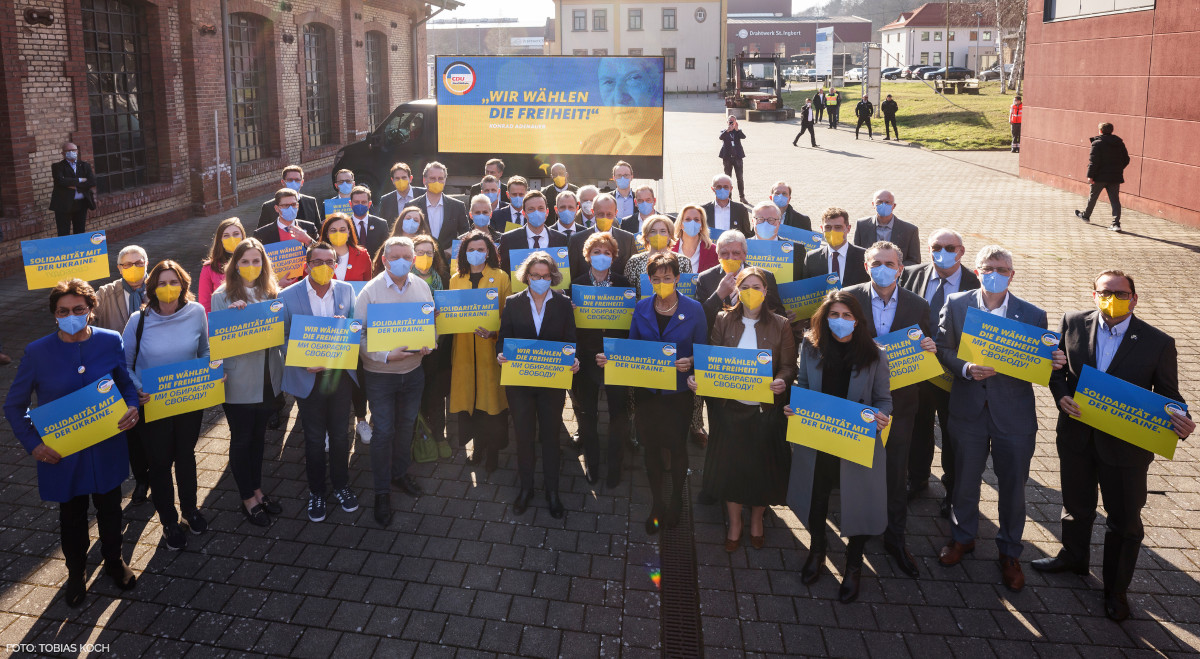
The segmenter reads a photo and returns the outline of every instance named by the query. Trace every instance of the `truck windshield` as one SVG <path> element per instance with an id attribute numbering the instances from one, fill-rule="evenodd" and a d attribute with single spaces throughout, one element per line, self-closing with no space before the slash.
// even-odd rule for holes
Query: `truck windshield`
<path id="1" fill-rule="evenodd" d="M 420 112 L 403 112 L 392 116 L 386 121 L 382 131 L 382 136 L 386 147 L 393 148 L 411 142 L 419 141 L 424 125 L 424 114 Z"/>

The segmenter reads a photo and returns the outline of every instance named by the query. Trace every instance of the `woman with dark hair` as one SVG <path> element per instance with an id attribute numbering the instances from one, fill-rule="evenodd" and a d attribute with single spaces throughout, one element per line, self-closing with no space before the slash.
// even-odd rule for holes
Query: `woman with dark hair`
<path id="1" fill-rule="evenodd" d="M 768 311 L 764 303 L 767 290 L 765 273 L 758 267 L 746 267 L 739 273 L 736 281 L 738 300 L 718 314 L 708 343 L 715 346 L 771 351 L 773 380 L 769 386 L 776 399 L 772 403 L 716 398 L 707 399 L 710 409 L 720 407 L 721 436 L 734 439 L 714 445 L 717 450 L 707 453 L 705 470 L 712 470 L 713 495 L 726 503 L 729 520 L 725 549 L 731 553 L 738 548 L 742 534 L 742 506 L 751 506 L 750 539 L 754 549 L 761 549 L 766 541 L 763 520 L 766 506 L 785 504 L 791 455 L 784 434 L 782 410 L 788 399 L 787 388 L 796 375 L 797 352 L 788 318 Z M 688 379 L 689 388 L 695 393 L 697 386 L 694 376 Z"/>
<path id="2" fill-rule="evenodd" d="M 150 400 L 141 378 L 146 369 L 201 358 L 207 359 L 209 352 L 207 314 L 189 291 L 191 279 L 178 263 L 166 259 L 152 268 L 147 281 L 148 298 L 143 308 L 131 316 L 123 336 L 127 367 L 139 394 L 139 402 L 143 405 Z M 147 422 L 141 430 L 150 465 L 150 494 L 164 530 L 165 542 L 172 551 L 186 548 L 187 538 L 175 504 L 175 485 L 177 485 L 182 516 L 193 534 L 203 533 L 209 525 L 198 509 L 195 451 L 204 411 L 198 410 Z M 176 478 L 172 483 L 172 467 Z"/>
<path id="3" fill-rule="evenodd" d="M 248 236 L 239 218 L 230 216 L 219 223 L 215 232 L 208 256 L 202 263 L 198 286 L 198 300 L 207 313 L 212 310 L 211 301 L 213 292 L 223 284 L 225 269 L 238 244 Z"/>
<path id="4" fill-rule="evenodd" d="M 129 474 L 127 444 L 123 433 L 138 423 L 139 415 L 137 390 L 128 373 L 119 333 L 89 325 L 98 300 L 89 283 L 74 279 L 59 283 L 49 294 L 49 308 L 59 326 L 56 332 L 28 344 L 4 403 L 4 413 L 18 441 L 37 461 L 39 493 L 43 500 L 59 502 L 60 536 L 68 574 L 64 599 L 71 608 L 81 606 L 86 592 L 86 559 L 89 546 L 88 497 L 96 507 L 96 517 L 105 571 L 123 591 L 135 587 L 136 577 L 122 558 L 122 533 L 121 486 Z M 110 377 L 129 409 L 118 422 L 118 434 L 64 457 L 43 442 L 28 413 L 34 393 L 42 406 L 104 379 Z"/>
<path id="5" fill-rule="evenodd" d="M 334 270 L 334 278 L 343 281 L 369 281 L 373 276 L 371 257 L 366 248 L 360 246 L 353 225 L 348 216 L 342 213 L 333 213 L 327 217 L 320 229 L 319 240 L 332 245 L 337 256 L 337 265 Z M 363 383 L 366 379 L 361 354 L 357 366 L 357 382 L 351 380 L 351 399 L 356 419 L 355 430 L 362 444 L 370 444 L 372 429 L 367 420 L 367 403 Z"/>
<path id="6" fill-rule="evenodd" d="M 880 435 L 889 423 L 892 409 L 889 366 L 885 353 L 874 343 L 872 331 L 857 300 L 847 291 L 832 291 L 814 315 L 812 324 L 801 345 L 796 386 L 878 408 L 875 418 L 877 430 L 872 464 L 870 468 L 800 445 L 793 445 L 787 503 L 799 519 L 807 522 L 811 538 L 810 553 L 802 569 L 802 583 L 812 584 L 817 581 L 824 566 L 827 546 L 826 527 L 831 491 L 841 485 L 840 531 L 848 537 L 846 565 L 838 598 L 844 603 L 853 602 L 858 597 L 864 547 L 869 537 L 883 533 L 887 525 L 887 491 L 886 456 Z M 790 405 L 784 407 L 784 414 L 791 417 L 794 413 Z"/>
<path id="7" fill-rule="evenodd" d="M 470 465 L 485 462 L 486 473 L 491 474 L 498 467 L 498 452 L 508 444 L 508 405 L 504 390 L 500 385 L 500 368 L 495 357 L 498 333 L 479 326 L 472 334 L 454 334 L 449 413 L 458 413 L 459 441 L 464 448 L 468 441 L 473 441 Z M 510 276 L 501 269 L 496 247 L 486 232 L 472 231 L 463 238 L 456 261 L 456 272 L 450 279 L 448 288 L 452 290 L 473 289 L 496 289 L 501 312 L 511 291 Z"/>
<path id="8" fill-rule="evenodd" d="M 262 467 L 267 423 L 274 410 L 275 400 L 282 390 L 283 360 L 280 347 L 276 346 L 223 359 L 223 366 L 226 377 L 224 410 L 230 429 L 229 465 L 242 501 L 241 512 L 252 524 L 265 527 L 270 524 L 269 516 L 282 514 L 282 506 L 262 492 Z M 279 292 L 275 276 L 262 244 L 256 239 L 250 237 L 237 246 L 226 268 L 226 281 L 213 295 L 213 310 L 244 309 L 247 305 L 277 298 Z"/>
<path id="9" fill-rule="evenodd" d="M 676 344 L 677 385 L 670 390 L 635 389 L 635 422 L 637 434 L 644 448 L 644 457 L 652 498 L 652 508 L 645 524 L 646 534 L 655 535 L 663 523 L 670 529 L 679 523 L 683 502 L 682 491 L 688 468 L 686 443 L 694 402 L 694 395 L 687 386 L 688 374 L 693 370 L 693 345 L 708 341 L 707 323 L 702 305 L 689 297 L 679 295 L 675 288 L 681 269 L 681 262 L 677 256 L 664 248 L 651 256 L 645 267 L 655 294 L 639 301 L 636 305 L 629 337 L 634 339 Z M 668 505 L 663 498 L 664 462 L 664 449 L 670 453 L 672 489 Z M 606 356 L 601 353 L 596 356 L 597 365 L 604 367 L 607 361 Z"/>
<path id="10" fill-rule="evenodd" d="M 419 235 L 433 235 L 427 219 L 422 211 L 413 205 L 402 209 L 392 228 L 391 236 L 414 238 Z M 378 254 L 374 256 L 378 266 Z"/>
<path id="11" fill-rule="evenodd" d="M 564 515 L 564 508 L 558 493 L 560 457 L 559 431 L 565 402 L 565 389 L 529 386 L 510 386 L 505 389 L 509 406 L 512 412 L 516 436 L 521 489 L 513 505 L 513 514 L 520 515 L 525 512 L 534 495 L 535 433 L 542 446 L 544 489 L 551 517 L 558 519 Z M 561 282 L 563 276 L 552 257 L 546 251 L 538 251 L 529 255 L 516 270 L 515 276 L 527 286 L 526 290 L 509 297 L 501 314 L 501 324 L 497 346 L 497 360 L 502 366 L 507 360 L 502 351 L 505 338 L 530 339 L 567 343 L 576 343 L 576 331 L 571 300 L 551 288 Z M 572 374 L 580 371 L 577 357 L 571 369 Z"/>

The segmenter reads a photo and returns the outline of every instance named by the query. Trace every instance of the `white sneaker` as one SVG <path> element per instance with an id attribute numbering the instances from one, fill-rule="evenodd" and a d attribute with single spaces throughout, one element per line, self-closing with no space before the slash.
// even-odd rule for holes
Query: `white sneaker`
<path id="1" fill-rule="evenodd" d="M 372 437 L 372 429 L 369 423 L 365 420 L 357 421 L 356 430 L 358 437 L 362 444 L 369 445 Z"/>
<path id="2" fill-rule="evenodd" d="M 328 453 L 330 449 L 329 438 L 328 434 L 326 434 L 325 439 L 325 452 Z"/>

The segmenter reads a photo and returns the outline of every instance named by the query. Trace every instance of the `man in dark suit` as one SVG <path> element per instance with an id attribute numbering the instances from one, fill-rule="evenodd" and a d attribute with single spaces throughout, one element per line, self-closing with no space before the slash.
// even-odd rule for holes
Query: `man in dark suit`
<path id="1" fill-rule="evenodd" d="M 503 205 L 510 203 L 506 184 L 502 182 L 505 167 L 505 163 L 500 159 L 496 158 L 492 158 L 485 163 L 484 172 L 484 178 L 490 176 L 499 182 L 499 204 Z M 483 192 L 482 178 L 481 182 L 472 186 L 469 191 L 468 200 Z"/>
<path id="2" fill-rule="evenodd" d="M 598 231 L 608 231 L 617 242 L 618 252 L 614 257 L 611 268 L 614 273 L 623 273 L 627 261 L 636 251 L 635 236 L 614 225 L 616 220 L 617 202 L 611 193 L 601 193 L 594 198 L 592 207 L 596 225 L 583 230 L 571 236 L 569 240 L 570 267 L 572 280 L 584 274 L 590 266 L 584 257 L 583 248 L 588 238 Z"/>
<path id="3" fill-rule="evenodd" d="M 862 307 L 864 318 L 860 319 L 871 328 L 872 336 L 877 337 L 915 325 L 922 331 L 921 348 L 931 353 L 937 352 L 928 303 L 920 296 L 900 287 L 898 282 L 903 254 L 895 244 L 880 241 L 866 249 L 866 269 L 871 279 L 870 283 L 852 286 L 844 290 L 855 297 Z M 888 527 L 884 535 L 885 550 L 893 557 L 902 572 L 911 577 L 919 576 L 918 565 L 906 546 L 908 453 L 919 396 L 919 382 L 892 390 L 893 412 L 886 451 Z"/>
<path id="4" fill-rule="evenodd" d="M 817 148 L 815 137 L 815 123 L 818 119 L 811 99 L 806 99 L 804 107 L 800 109 L 799 113 L 801 122 L 801 130 L 795 137 L 793 141 L 793 147 L 798 146 L 797 142 L 806 132 L 810 135 L 811 148 Z"/>
<path id="5" fill-rule="evenodd" d="M 526 179 L 520 176 L 511 176 L 507 183 L 509 194 L 510 204 L 502 207 L 493 212 L 491 223 L 492 230 L 501 233 L 506 232 L 509 223 L 522 227 L 525 223 L 523 207 L 523 200 L 528 190 L 528 183 Z"/>
<path id="6" fill-rule="evenodd" d="M 299 194 L 287 187 L 276 192 L 274 208 L 276 215 L 276 219 L 274 223 L 259 227 L 253 232 L 253 236 L 265 245 L 292 239 L 298 240 L 306 246 L 318 238 L 318 230 L 315 224 L 298 218 L 299 204 Z"/>
<path id="7" fill-rule="evenodd" d="M 1098 309 L 1066 313 L 1061 323 L 1062 343 L 1068 365 L 1051 376 L 1050 389 L 1060 408 L 1057 435 L 1063 505 L 1062 524 L 1063 547 L 1056 556 L 1035 560 L 1032 564 L 1037 571 L 1088 574 L 1092 528 L 1096 516 L 1097 486 L 1102 494 L 1107 518 L 1103 560 L 1103 578 L 1106 616 L 1119 622 L 1130 616 L 1126 594 L 1139 556 L 1144 529 L 1140 514 L 1147 500 L 1147 472 L 1155 454 L 1078 421 L 1080 410 L 1073 397 L 1083 368 L 1089 366 L 1137 386 L 1184 403 L 1178 388 L 1178 356 L 1174 338 L 1133 315 L 1138 299 L 1132 278 L 1119 270 L 1105 270 L 1094 281 L 1093 298 Z M 1185 414 L 1171 414 L 1173 429 L 1184 440 L 1195 430 L 1195 423 Z"/>
<path id="8" fill-rule="evenodd" d="M 435 160 L 426 165 L 422 176 L 427 189 L 425 194 L 415 199 L 407 205 L 420 209 L 427 219 L 433 236 L 437 239 L 439 246 L 449 258 L 451 244 L 454 239 L 470 229 L 471 223 L 467 215 L 466 204 L 443 194 L 448 172 L 445 166 Z"/>
<path id="9" fill-rule="evenodd" d="M 727 271 L 724 264 L 712 267 L 699 274 L 697 278 L 697 300 L 701 302 L 705 310 L 707 323 L 710 331 L 720 311 L 737 297 L 736 280 L 738 273 L 743 269 L 748 247 L 746 238 L 739 230 L 733 229 L 721 234 L 716 243 L 719 259 L 729 264 L 733 268 Z M 767 289 L 765 303 L 768 309 L 777 314 L 787 316 L 788 312 L 782 303 L 774 275 L 765 271 Z"/>
<path id="10" fill-rule="evenodd" d="M 637 210 L 634 214 L 621 219 L 620 227 L 626 231 L 636 235 L 641 233 L 641 229 L 646 219 L 653 215 L 658 214 L 656 195 L 653 187 L 649 185 L 641 185 L 635 189 L 634 194 Z"/>
<path id="11" fill-rule="evenodd" d="M 550 169 L 552 183 L 542 188 L 541 192 L 545 196 L 550 209 L 548 222 L 552 224 L 557 220 L 557 197 L 560 192 L 569 190 L 574 193 L 578 194 L 578 186 L 569 183 L 569 173 L 563 163 L 554 163 Z"/>
<path id="12" fill-rule="evenodd" d="M 977 291 L 962 292 L 949 296 L 941 312 L 937 338 L 940 362 L 954 376 L 950 397 L 950 426 L 956 442 L 955 482 L 951 518 L 952 536 L 939 553 L 939 563 L 947 568 L 959 564 L 965 555 L 974 551 L 979 524 L 980 486 L 990 453 L 998 483 L 999 505 L 997 541 L 1002 582 L 1010 591 L 1020 591 L 1026 582 L 1018 559 L 1023 550 L 1022 537 L 1026 519 L 1025 486 L 1036 443 L 1038 422 L 1032 383 L 996 372 L 993 367 L 970 363 L 957 356 L 968 309 L 973 308 L 1045 330 L 1048 318 L 1043 310 L 1012 295 L 1008 290 L 1015 273 L 1010 252 L 996 244 L 983 247 L 974 261 L 983 286 Z M 1053 351 L 1053 368 L 1060 369 L 1067 359 L 1061 350 Z"/>
<path id="13" fill-rule="evenodd" d="M 547 227 L 548 207 L 544 196 L 538 189 L 525 194 L 523 212 L 527 219 L 526 224 L 520 228 L 504 233 L 498 246 L 502 269 L 511 273 L 514 265 L 510 262 L 509 253 L 514 249 L 536 249 L 560 247 L 568 247 L 568 240 L 564 235 Z"/>
<path id="14" fill-rule="evenodd" d="M 373 257 L 391 233 L 389 223 L 381 217 L 369 214 L 372 204 L 370 190 L 364 186 L 356 186 L 352 191 L 350 197 L 352 213 L 351 222 L 356 233 L 356 237 L 359 245 L 367 249 L 368 253 Z"/>
<path id="15" fill-rule="evenodd" d="M 745 206 L 732 200 L 733 183 L 731 178 L 724 174 L 718 174 L 713 177 L 711 188 L 716 198 L 702 206 L 710 229 L 726 230 L 735 229 L 747 236 L 753 232 L 749 218 L 749 209 Z"/>
<path id="16" fill-rule="evenodd" d="M 53 186 L 49 209 L 55 212 L 57 233 L 59 237 L 83 232 L 85 227 L 87 211 L 95 208 L 94 188 L 96 183 L 95 175 L 91 165 L 78 159 L 79 152 L 76 144 L 69 142 L 63 144 L 62 151 L 64 159 L 52 165 Z"/>
<path id="17" fill-rule="evenodd" d="M 299 205 L 299 209 L 297 219 L 319 226 L 323 220 L 323 212 L 319 209 L 316 198 L 301 193 L 300 191 L 304 184 L 304 169 L 298 165 L 289 165 L 283 169 L 280 188 L 290 189 L 296 193 Z M 263 202 L 261 207 L 257 227 L 262 227 L 274 224 L 279 216 L 276 207 L 276 199 L 273 197 Z"/>
<path id="18" fill-rule="evenodd" d="M 580 214 L 578 196 L 576 192 L 565 189 L 558 193 L 555 210 L 555 221 L 551 223 L 551 228 L 565 236 L 569 242 L 572 237 L 586 228 L 581 222 L 582 218 Z"/>
<path id="19" fill-rule="evenodd" d="M 334 194 L 330 197 L 321 200 L 319 207 L 321 214 L 322 220 L 315 223 L 320 227 L 326 214 L 327 202 L 332 200 L 348 206 L 351 192 L 357 186 L 353 170 L 343 168 L 337 171 L 334 175 Z"/>
<path id="20" fill-rule="evenodd" d="M 722 159 L 724 174 L 736 177 L 739 193 L 739 200 L 744 204 L 748 203 L 744 192 L 745 188 L 743 175 L 745 154 L 742 142 L 746 137 L 745 133 L 740 130 L 737 119 L 730 115 L 727 119 L 727 127 L 719 135 L 719 139 L 723 143 L 718 155 Z"/>
<path id="21" fill-rule="evenodd" d="M 939 508 L 943 517 L 949 516 L 954 480 L 954 441 L 949 429 L 949 392 L 930 381 L 919 384 L 920 395 L 910 448 L 908 471 L 910 500 L 927 488 L 935 449 L 934 426 L 935 412 L 940 426 L 942 443 L 941 462 L 943 473 L 941 480 L 946 493 Z M 932 262 L 905 267 L 900 277 L 900 286 L 924 298 L 930 306 L 932 323 L 936 324 L 946 299 L 954 293 L 979 289 L 979 279 L 960 263 L 965 252 L 961 236 L 953 229 L 939 229 L 930 236 L 929 250 Z"/>
<path id="22" fill-rule="evenodd" d="M 1090 186 L 1089 198 L 1084 211 L 1075 210 L 1075 215 L 1086 222 L 1090 222 L 1090 217 L 1102 190 L 1107 192 L 1113 218 L 1110 230 L 1120 232 L 1121 205 L 1119 199 L 1119 187 L 1124 182 L 1123 171 L 1130 161 L 1127 149 L 1121 139 L 1113 134 L 1114 126 L 1106 122 L 1099 125 L 1100 135 L 1091 138 L 1087 179 Z"/>
<path id="23" fill-rule="evenodd" d="M 852 244 L 846 239 L 849 229 L 848 213 L 844 209 L 832 207 L 825 210 L 822 216 L 822 228 L 825 238 L 825 244 L 818 249 L 809 251 L 806 256 L 804 271 L 807 277 L 812 277 L 832 273 L 838 274 L 843 288 L 869 281 L 869 277 L 864 270 L 865 249 Z"/>
<path id="24" fill-rule="evenodd" d="M 803 229 L 809 231 L 813 230 L 810 218 L 794 209 L 790 203 L 792 196 L 792 187 L 784 181 L 779 181 L 771 189 L 771 199 L 782 211 L 783 225 Z"/>
<path id="25" fill-rule="evenodd" d="M 415 198 L 425 194 L 426 189 L 412 184 L 411 170 L 406 163 L 398 162 L 391 167 L 390 174 L 394 189 L 381 197 L 378 206 L 377 214 L 387 222 L 390 228 L 398 218 L 400 210 L 411 203 Z"/>
<path id="26" fill-rule="evenodd" d="M 857 220 L 855 224 L 853 240 L 854 244 L 864 249 L 879 241 L 887 241 L 897 245 L 904 252 L 904 266 L 920 264 L 921 260 L 921 244 L 917 227 L 894 216 L 895 203 L 894 196 L 886 190 L 880 190 L 875 193 L 872 204 L 876 211 L 875 215 Z"/>

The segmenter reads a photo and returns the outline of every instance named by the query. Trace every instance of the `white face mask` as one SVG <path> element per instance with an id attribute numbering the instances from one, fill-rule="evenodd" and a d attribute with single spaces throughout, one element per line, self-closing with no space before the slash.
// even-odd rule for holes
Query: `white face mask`
<path id="1" fill-rule="evenodd" d="M 77 160 L 78 151 L 67 151 L 65 155 L 66 159 L 73 161 Z"/>
<path id="2" fill-rule="evenodd" d="M 593 201 L 589 200 L 590 201 L 585 201 L 581 203 L 583 213 L 590 215 L 592 214 Z"/>

